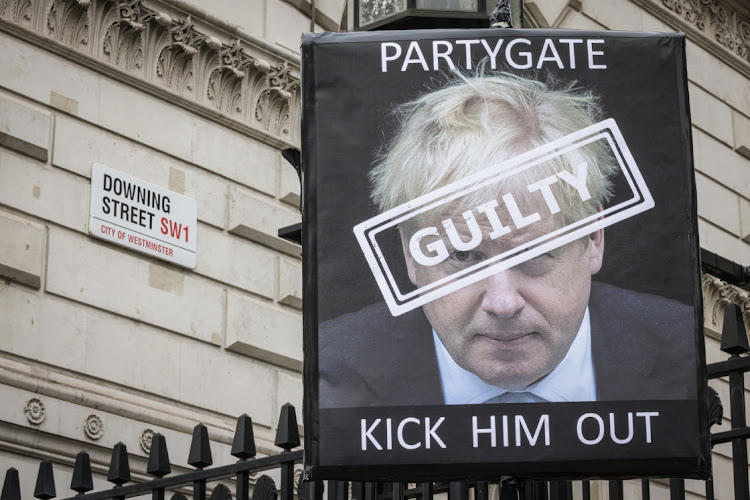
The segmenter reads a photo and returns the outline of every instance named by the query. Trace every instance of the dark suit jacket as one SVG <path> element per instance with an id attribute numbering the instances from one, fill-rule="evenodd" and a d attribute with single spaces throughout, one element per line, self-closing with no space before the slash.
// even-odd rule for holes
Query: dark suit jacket
<path id="1" fill-rule="evenodd" d="M 320 407 L 398 406 L 444 404 L 431 326 L 420 308 L 398 317 L 393 317 L 383 302 L 323 323 L 319 328 L 319 373 Z M 638 293 L 593 281 L 589 303 L 592 349 L 598 400 L 691 399 L 696 397 L 696 346 L 693 309 L 678 302 L 654 295 Z"/>

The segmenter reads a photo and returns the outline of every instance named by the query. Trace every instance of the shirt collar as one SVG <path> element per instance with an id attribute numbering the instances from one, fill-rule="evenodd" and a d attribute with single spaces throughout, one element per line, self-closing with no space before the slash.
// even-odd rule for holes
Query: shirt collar
<path id="1" fill-rule="evenodd" d="M 594 401 L 596 397 L 595 377 L 591 349 L 591 337 L 590 316 L 587 308 L 577 334 L 566 355 L 553 371 L 541 380 L 524 391 L 532 393 L 547 401 L 555 402 L 578 401 Z M 433 329 L 433 335 L 445 404 L 480 404 L 507 391 L 506 389 L 486 383 L 477 376 L 459 366 L 449 354 Z"/>

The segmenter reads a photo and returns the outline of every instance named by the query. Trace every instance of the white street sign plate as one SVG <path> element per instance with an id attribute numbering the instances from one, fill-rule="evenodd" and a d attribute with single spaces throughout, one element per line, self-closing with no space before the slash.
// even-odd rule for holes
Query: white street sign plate
<path id="1" fill-rule="evenodd" d="M 92 167 L 91 184 L 91 201 L 89 231 L 91 235 L 191 269 L 196 266 L 197 209 L 195 200 L 102 165 L 96 162 Z"/>

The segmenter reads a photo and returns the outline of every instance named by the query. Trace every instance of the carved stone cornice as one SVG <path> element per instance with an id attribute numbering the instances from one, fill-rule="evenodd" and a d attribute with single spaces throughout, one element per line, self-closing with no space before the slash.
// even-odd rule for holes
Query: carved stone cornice
<path id="1" fill-rule="evenodd" d="M 741 309 L 746 331 L 750 332 L 750 293 L 713 276 L 706 274 L 702 274 L 702 281 L 703 303 L 704 309 L 704 324 L 707 334 L 718 338 L 723 328 L 724 310 L 728 303 L 733 302 L 739 305 Z"/>
<path id="2" fill-rule="evenodd" d="M 173 400 L 136 390 L 123 391 L 121 387 L 81 379 L 73 373 L 68 373 L 64 370 L 53 372 L 38 364 L 29 364 L 28 360 L 0 354 L 0 385 L 34 394 L 35 399 L 48 401 L 48 406 L 57 408 L 69 405 L 83 406 L 97 412 L 113 414 L 156 428 L 170 430 L 190 436 L 196 421 L 203 422 L 211 428 L 211 441 L 232 445 L 236 421 L 233 417 L 183 403 L 177 404 Z M 277 454 L 279 449 L 274 446 L 275 430 L 256 420 L 254 428 L 257 452 L 262 455 Z M 0 450 L 5 449 L 4 441 L 14 441 L 13 436 L 0 436 Z M 59 455 L 72 465 L 75 453 Z M 40 408 L 35 405 L 34 412 L 38 414 Z M 79 429 L 81 436 L 86 432 Z"/>
<path id="3" fill-rule="evenodd" d="M 744 60 L 750 63 L 750 19 L 743 16 L 740 12 L 719 0 L 660 0 L 664 6 L 697 28 L 707 36 L 720 44 Z"/>
<path id="4" fill-rule="evenodd" d="M 744 10 L 735 6 L 731 0 L 631 0 L 631 1 L 676 30 L 684 31 L 689 39 L 746 77 L 750 79 L 750 10 Z"/>
<path id="5" fill-rule="evenodd" d="M 299 143 L 300 92 L 297 60 L 279 55 L 283 50 L 275 49 L 247 34 L 229 33 L 167 3 L 144 4 L 143 0 L 0 0 L 0 29 L 95 70 L 273 145 L 285 147 Z"/>

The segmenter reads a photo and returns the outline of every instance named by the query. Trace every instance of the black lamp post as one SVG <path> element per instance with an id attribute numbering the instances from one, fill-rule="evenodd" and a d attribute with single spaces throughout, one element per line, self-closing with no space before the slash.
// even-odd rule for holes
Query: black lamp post
<path id="1" fill-rule="evenodd" d="M 488 19 L 496 6 L 494 0 L 347 0 L 349 31 L 358 31 L 388 29 L 423 29 L 446 28 L 486 28 L 490 26 Z M 497 3 L 508 4 L 512 13 L 513 27 L 522 27 L 522 0 L 501 0 Z"/>

